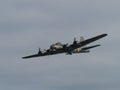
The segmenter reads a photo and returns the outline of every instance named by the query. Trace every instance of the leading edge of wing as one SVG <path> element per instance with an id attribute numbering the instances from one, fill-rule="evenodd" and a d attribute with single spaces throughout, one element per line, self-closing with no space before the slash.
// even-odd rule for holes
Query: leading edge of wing
<path id="1" fill-rule="evenodd" d="M 31 55 L 23 57 L 21 58 L 24 59 L 31 58 L 43 56 L 44 55 L 35 54 L 33 55 Z"/>
<path id="2" fill-rule="evenodd" d="M 53 55 L 62 53 L 66 52 L 62 49 L 59 49 L 55 51 L 45 52 L 40 54 L 36 54 L 23 57 L 21 58 L 23 59 L 32 58 L 44 56 Z"/>
<path id="3" fill-rule="evenodd" d="M 95 41 L 100 39 L 108 35 L 106 34 L 102 34 L 100 35 L 99 35 L 95 37 L 88 39 L 82 42 L 80 42 L 80 46 L 83 46 Z"/>

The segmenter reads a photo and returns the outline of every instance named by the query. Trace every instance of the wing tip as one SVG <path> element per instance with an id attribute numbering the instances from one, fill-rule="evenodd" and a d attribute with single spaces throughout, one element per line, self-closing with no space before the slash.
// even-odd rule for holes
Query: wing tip
<path id="1" fill-rule="evenodd" d="M 22 57 L 22 59 L 27 59 L 27 57 Z"/>
<path id="2" fill-rule="evenodd" d="M 102 34 L 103 36 L 107 36 L 109 34 L 104 33 L 106 34 Z"/>

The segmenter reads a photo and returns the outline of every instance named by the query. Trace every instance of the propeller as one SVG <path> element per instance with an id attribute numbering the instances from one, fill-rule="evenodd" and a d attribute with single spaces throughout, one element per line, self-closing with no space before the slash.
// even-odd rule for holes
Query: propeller
<path id="1" fill-rule="evenodd" d="M 76 37 L 74 37 L 73 45 L 76 45 L 77 44 Z"/>
<path id="2" fill-rule="evenodd" d="M 76 41 L 76 37 L 74 37 L 74 41 Z"/>
<path id="3" fill-rule="evenodd" d="M 41 48 L 39 48 L 38 54 L 42 54 Z"/>
<path id="4" fill-rule="evenodd" d="M 80 37 L 80 42 L 83 42 L 85 40 L 83 36 Z"/>

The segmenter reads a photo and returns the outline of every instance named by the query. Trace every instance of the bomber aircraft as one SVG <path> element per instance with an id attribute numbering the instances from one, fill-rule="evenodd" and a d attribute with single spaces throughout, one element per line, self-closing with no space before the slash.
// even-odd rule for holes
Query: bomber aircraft
<path id="1" fill-rule="evenodd" d="M 103 34 L 96 36 L 92 38 L 88 39 L 85 40 L 82 36 L 80 39 L 80 41 L 77 41 L 75 37 L 73 43 L 69 45 L 67 44 L 61 44 L 60 42 L 50 45 L 50 48 L 46 50 L 42 51 L 41 51 L 40 47 L 38 53 L 36 54 L 23 57 L 21 58 L 25 59 L 29 58 L 38 57 L 52 55 L 63 53 L 66 53 L 66 55 L 71 55 L 75 53 L 89 53 L 90 51 L 88 50 L 99 46 L 100 46 L 100 44 L 91 46 L 86 46 L 86 45 L 102 38 L 108 35 L 107 34 Z"/>

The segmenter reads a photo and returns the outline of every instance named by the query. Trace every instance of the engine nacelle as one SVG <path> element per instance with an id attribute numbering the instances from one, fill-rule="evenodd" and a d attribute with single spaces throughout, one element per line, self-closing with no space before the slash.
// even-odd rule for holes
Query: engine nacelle
<path id="1" fill-rule="evenodd" d="M 82 50 L 82 48 L 78 48 L 74 50 L 73 53 L 89 53 L 91 51 L 87 50 Z"/>
<path id="2" fill-rule="evenodd" d="M 81 49 L 82 48 L 78 48 L 74 50 L 73 49 L 73 53 L 80 53 Z"/>

